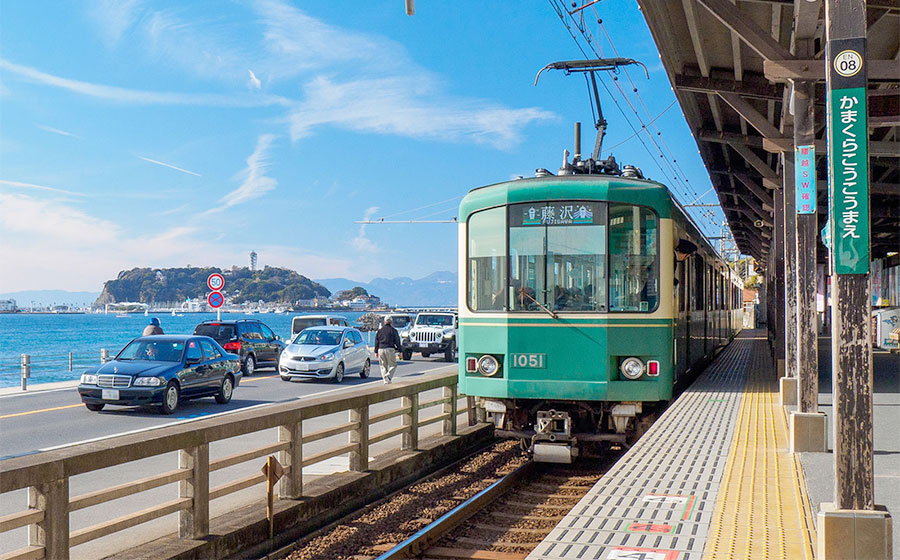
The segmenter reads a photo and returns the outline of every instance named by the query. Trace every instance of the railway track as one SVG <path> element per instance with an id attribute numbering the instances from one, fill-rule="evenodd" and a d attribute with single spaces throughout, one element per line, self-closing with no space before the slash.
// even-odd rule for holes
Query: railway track
<path id="1" fill-rule="evenodd" d="M 504 441 L 483 452 L 394 494 L 350 517 L 341 520 L 269 558 L 286 558 L 290 560 L 367 560 L 403 558 L 489 560 L 520 560 L 526 557 L 595 483 L 615 459 L 579 463 L 575 466 L 527 463 L 514 442 Z"/>

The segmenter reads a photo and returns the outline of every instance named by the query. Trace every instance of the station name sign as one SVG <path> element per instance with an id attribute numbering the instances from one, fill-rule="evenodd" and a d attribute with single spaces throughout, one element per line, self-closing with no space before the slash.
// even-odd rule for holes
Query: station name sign
<path id="1" fill-rule="evenodd" d="M 866 82 L 866 38 L 852 38 L 831 41 L 827 46 L 829 50 L 828 110 L 829 162 L 829 188 L 832 260 L 835 274 L 867 274 L 869 270 L 870 227 Z"/>

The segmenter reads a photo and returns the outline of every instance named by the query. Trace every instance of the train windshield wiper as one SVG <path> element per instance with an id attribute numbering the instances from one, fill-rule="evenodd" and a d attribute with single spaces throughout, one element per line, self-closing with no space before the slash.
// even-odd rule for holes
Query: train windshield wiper
<path id="1" fill-rule="evenodd" d="M 551 316 L 555 319 L 558 319 L 558 315 L 550 309 L 538 301 L 525 291 L 525 289 L 521 287 L 519 294 L 530 300 L 534 303 L 540 308 Z"/>

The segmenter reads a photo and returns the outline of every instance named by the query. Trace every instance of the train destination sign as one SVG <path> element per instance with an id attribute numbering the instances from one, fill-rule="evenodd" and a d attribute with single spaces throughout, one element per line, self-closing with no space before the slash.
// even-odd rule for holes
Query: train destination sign
<path id="1" fill-rule="evenodd" d="M 601 203 L 586 201 L 549 201 L 510 205 L 510 227 L 600 225 L 605 223 L 604 207 Z"/>
<path id="2" fill-rule="evenodd" d="M 829 190 L 832 257 L 834 272 L 838 274 L 867 274 L 869 270 L 870 225 L 867 132 L 866 72 L 864 67 L 866 38 L 831 40 L 826 47 L 836 56 L 825 58 L 833 61 L 829 70 L 828 94 Z"/>

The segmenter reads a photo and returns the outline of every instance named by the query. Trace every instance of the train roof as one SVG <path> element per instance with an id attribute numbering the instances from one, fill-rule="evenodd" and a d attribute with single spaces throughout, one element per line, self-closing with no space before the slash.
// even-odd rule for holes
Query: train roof
<path id="1" fill-rule="evenodd" d="M 653 208 L 663 219 L 672 217 L 673 204 L 667 187 L 659 182 L 611 175 L 569 175 L 567 176 L 551 176 L 521 179 L 480 187 L 472 190 L 464 197 L 460 205 L 459 221 L 465 221 L 474 211 L 495 206 L 538 200 L 599 200 L 649 206 Z"/>

